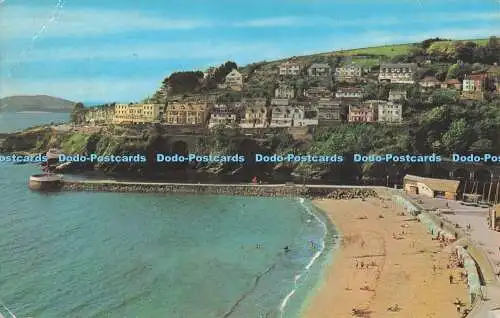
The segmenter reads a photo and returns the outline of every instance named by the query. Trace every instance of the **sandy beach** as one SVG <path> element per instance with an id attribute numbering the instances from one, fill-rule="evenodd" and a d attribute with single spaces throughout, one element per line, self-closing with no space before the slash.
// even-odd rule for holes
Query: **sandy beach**
<path id="1" fill-rule="evenodd" d="M 317 200 L 313 203 L 324 211 L 341 232 L 343 239 L 340 249 L 334 253 L 332 264 L 326 269 L 322 284 L 305 309 L 304 318 L 351 317 L 460 317 L 454 302 L 457 297 L 469 307 L 466 283 L 460 280 L 460 268 L 449 268 L 451 247 L 443 247 L 426 232 L 425 227 L 409 216 L 401 215 L 402 209 L 391 201 L 382 201 L 376 197 L 363 201 L 359 199 L 351 200 Z M 455 275 L 453 284 L 449 283 L 450 274 Z M 357 309 L 359 314 L 353 315 L 353 309 Z"/>

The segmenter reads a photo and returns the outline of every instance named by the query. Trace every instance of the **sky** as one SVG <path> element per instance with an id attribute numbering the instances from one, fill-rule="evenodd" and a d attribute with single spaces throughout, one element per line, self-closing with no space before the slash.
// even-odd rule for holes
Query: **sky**
<path id="1" fill-rule="evenodd" d="M 240 65 L 291 56 L 379 45 L 416 42 L 432 37 L 459 39 L 487 38 L 492 35 L 500 35 L 500 0 L 268 0 L 179 0 L 0 0 L 0 96 L 43 94 L 55 96 L 75 101 L 124 102 L 139 101 L 153 94 L 164 78 L 172 72 L 186 70 L 203 70 L 212 65 L 217 65 L 232 59 Z"/>

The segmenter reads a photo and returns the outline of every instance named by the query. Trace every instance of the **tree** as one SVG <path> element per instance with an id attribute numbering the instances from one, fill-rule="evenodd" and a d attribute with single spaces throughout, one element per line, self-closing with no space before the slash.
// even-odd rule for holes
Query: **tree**
<path id="1" fill-rule="evenodd" d="M 82 124 L 84 121 L 85 109 L 83 103 L 79 102 L 77 104 L 76 102 L 71 113 L 70 114 L 70 121 L 75 124 Z"/>
<path id="2" fill-rule="evenodd" d="M 451 65 L 448 70 L 446 78 L 449 79 L 458 79 L 459 81 L 463 80 L 464 76 L 472 71 L 472 68 L 470 64 L 465 63 L 457 63 L 452 65 Z"/>
<path id="3" fill-rule="evenodd" d="M 438 90 L 434 92 L 433 92 L 431 96 L 430 97 L 431 103 L 435 106 L 439 106 L 452 104 L 456 102 L 458 97 L 456 91 L 450 90 Z"/>
<path id="4" fill-rule="evenodd" d="M 214 74 L 214 78 L 217 83 L 222 83 L 225 81 L 225 77 L 234 69 L 238 69 L 238 67 L 236 63 L 232 61 L 226 61 L 225 63 L 221 65 L 215 70 Z"/>
<path id="5" fill-rule="evenodd" d="M 465 42 L 466 43 L 461 42 L 457 43 L 457 45 L 455 51 L 455 58 L 461 60 L 465 62 L 472 63 L 474 59 L 474 54 L 476 47 L 477 49 L 477 44 L 473 42 L 469 41 Z"/>
<path id="6" fill-rule="evenodd" d="M 193 92 L 201 87 L 201 80 L 203 77 L 203 73 L 199 71 L 189 71 L 185 72 L 178 72 L 172 73 L 169 77 L 165 79 L 163 83 L 170 88 L 173 94 L 178 94 L 189 93 Z"/>
<path id="7" fill-rule="evenodd" d="M 421 47 L 426 50 L 435 42 L 443 41 L 447 41 L 446 39 L 442 39 L 438 37 L 434 38 L 430 38 L 423 41 L 420 44 Z"/>
<path id="8" fill-rule="evenodd" d="M 466 123 L 465 119 L 462 118 L 457 120 L 453 121 L 448 130 L 442 135 L 441 141 L 443 146 L 449 153 L 454 152 L 463 152 L 467 150 L 468 139 L 470 130 Z"/>

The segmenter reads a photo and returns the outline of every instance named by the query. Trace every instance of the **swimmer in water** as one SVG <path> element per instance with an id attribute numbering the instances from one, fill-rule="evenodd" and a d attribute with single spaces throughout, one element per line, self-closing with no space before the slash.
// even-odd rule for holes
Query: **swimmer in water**
<path id="1" fill-rule="evenodd" d="M 288 246 L 285 246 L 284 249 L 285 253 L 288 253 L 290 250 Z"/>

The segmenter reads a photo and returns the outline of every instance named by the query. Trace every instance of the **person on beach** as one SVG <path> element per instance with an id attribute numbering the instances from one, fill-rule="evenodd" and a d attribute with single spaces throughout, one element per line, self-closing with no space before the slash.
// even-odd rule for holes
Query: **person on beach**
<path id="1" fill-rule="evenodd" d="M 449 279 L 449 283 L 452 284 L 453 284 L 453 276 L 450 272 Z"/>

